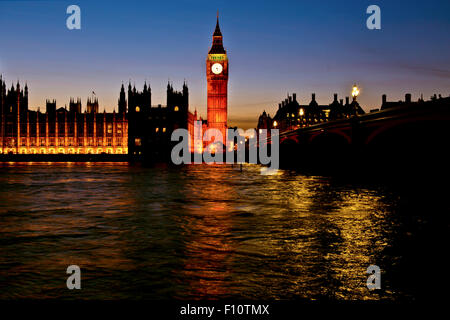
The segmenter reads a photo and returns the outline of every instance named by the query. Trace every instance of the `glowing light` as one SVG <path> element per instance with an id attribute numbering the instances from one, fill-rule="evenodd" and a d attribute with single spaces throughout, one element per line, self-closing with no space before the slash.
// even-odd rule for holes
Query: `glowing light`
<path id="1" fill-rule="evenodd" d="M 195 148 L 196 151 L 194 152 L 199 153 L 203 153 L 203 146 L 201 145 L 201 141 L 199 144 L 198 142 Z"/>
<path id="2" fill-rule="evenodd" d="M 135 112 L 140 112 L 140 107 L 138 105 L 135 110 L 137 111 Z"/>
<path id="3" fill-rule="evenodd" d="M 174 109 L 175 112 L 179 111 L 179 107 L 177 106 L 175 106 Z"/>
<path id="4" fill-rule="evenodd" d="M 274 121 L 273 124 L 274 128 L 275 127 L 278 125 L 277 121 Z"/>
<path id="5" fill-rule="evenodd" d="M 355 84 L 352 89 L 352 97 L 356 98 L 359 95 L 360 91 L 356 84 Z"/>
<path id="6" fill-rule="evenodd" d="M 304 110 L 302 107 L 299 111 L 299 115 L 302 116 L 304 115 Z"/>
<path id="7" fill-rule="evenodd" d="M 208 59 L 212 61 L 222 61 L 227 60 L 227 55 L 225 54 L 208 54 Z"/>

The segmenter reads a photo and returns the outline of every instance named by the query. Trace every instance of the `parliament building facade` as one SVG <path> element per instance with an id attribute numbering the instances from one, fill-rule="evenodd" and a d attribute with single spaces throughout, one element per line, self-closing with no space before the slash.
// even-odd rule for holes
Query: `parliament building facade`
<path id="1" fill-rule="evenodd" d="M 152 104 L 151 88 L 145 83 L 142 91 L 138 91 L 135 86 L 128 84 L 127 93 L 122 83 L 118 103 L 118 112 L 100 112 L 98 100 L 93 97 L 89 98 L 83 111 L 81 99 L 70 99 L 68 107 L 57 107 L 56 100 L 47 100 L 45 112 L 39 110 L 29 110 L 28 98 L 29 94 L 27 84 L 23 89 L 19 82 L 8 90 L 4 79 L 0 75 L 0 154 L 127 154 L 133 157 L 168 155 L 172 146 L 171 137 L 173 131 L 179 128 L 187 129 L 191 137 L 190 152 L 202 152 L 204 145 L 197 146 L 193 144 L 194 133 L 201 138 L 203 132 L 210 128 L 220 131 L 225 139 L 227 124 L 227 110 L 228 58 L 222 42 L 222 37 L 218 18 L 213 37 L 212 45 L 208 53 L 206 61 L 207 93 L 207 121 L 189 111 L 189 88 L 185 82 L 180 91 L 175 90 L 169 81 L 167 88 L 167 102 L 165 106 Z M 194 124 L 201 126 L 201 133 L 194 132 Z"/>
<path id="2" fill-rule="evenodd" d="M 118 112 L 99 112 L 98 100 L 94 98 L 89 98 L 83 111 L 81 99 L 70 99 L 68 107 L 57 107 L 55 100 L 47 100 L 45 113 L 38 110 L 29 110 L 28 101 L 28 89 L 27 85 L 22 89 L 19 82 L 8 90 L 4 80 L 0 77 L 0 154 L 121 154 L 142 155 L 147 150 L 158 150 L 162 152 L 165 148 L 173 130 L 180 128 L 186 128 L 193 132 L 193 124 L 198 115 L 189 112 L 188 89 L 186 83 L 180 92 L 173 89 L 172 84 L 167 85 L 167 106 L 160 105 L 152 106 L 151 101 L 151 88 L 145 84 L 142 91 L 137 91 L 135 87 L 128 86 L 128 100 L 123 85 L 121 89 L 118 104 Z"/>

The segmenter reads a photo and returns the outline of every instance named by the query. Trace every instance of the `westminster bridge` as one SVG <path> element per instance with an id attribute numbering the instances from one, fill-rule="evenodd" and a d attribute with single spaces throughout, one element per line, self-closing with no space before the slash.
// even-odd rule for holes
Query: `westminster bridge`
<path id="1" fill-rule="evenodd" d="M 428 101 L 410 102 L 400 102 L 388 107 L 365 114 L 355 115 L 342 119 L 338 119 L 286 130 L 280 130 L 279 138 L 280 146 L 280 162 L 282 166 L 295 167 L 310 166 L 325 169 L 351 169 L 355 171 L 368 168 L 373 169 L 388 170 L 392 172 L 402 170 L 409 172 L 432 170 L 448 170 L 449 157 L 447 156 L 450 138 L 450 98 L 435 97 Z"/>

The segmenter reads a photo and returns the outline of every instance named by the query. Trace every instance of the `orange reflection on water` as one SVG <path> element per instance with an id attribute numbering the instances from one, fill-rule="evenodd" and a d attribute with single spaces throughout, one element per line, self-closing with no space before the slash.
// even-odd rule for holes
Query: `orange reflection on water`
<path id="1" fill-rule="evenodd" d="M 218 167 L 209 167 L 202 170 L 207 169 L 209 185 L 202 184 L 187 194 L 192 202 L 205 201 L 205 205 L 200 207 L 195 205 L 187 206 L 183 215 L 184 219 L 180 223 L 186 234 L 184 264 L 182 270 L 174 270 L 175 273 L 181 272 L 181 278 L 189 279 L 187 283 L 190 295 L 199 299 L 209 296 L 220 296 L 230 292 L 223 285 L 226 279 L 230 276 L 230 271 L 226 267 L 226 260 L 230 258 L 230 254 L 233 250 L 233 245 L 230 239 L 230 230 L 232 222 L 230 216 L 232 209 L 231 201 L 236 197 L 235 191 L 223 182 L 225 175 L 230 173 Z M 197 168 L 191 166 L 191 170 L 195 171 Z M 182 294 L 177 298 L 183 298 Z"/>

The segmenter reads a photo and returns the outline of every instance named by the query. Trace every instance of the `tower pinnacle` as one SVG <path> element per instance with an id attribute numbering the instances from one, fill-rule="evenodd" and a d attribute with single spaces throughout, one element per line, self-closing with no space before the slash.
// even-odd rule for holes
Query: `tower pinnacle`
<path id="1" fill-rule="evenodd" d="M 219 20 L 218 13 L 217 11 L 217 20 L 215 30 L 213 34 L 213 41 L 212 46 L 209 52 L 209 54 L 226 54 L 226 50 L 223 47 L 223 39 L 219 24 Z"/>
<path id="2" fill-rule="evenodd" d="M 217 11 L 217 18 L 216 27 L 214 32 L 213 37 L 220 36 L 218 37 L 222 37 L 222 35 L 219 25 L 219 11 Z"/>

